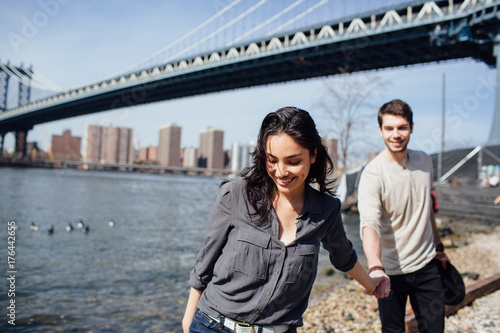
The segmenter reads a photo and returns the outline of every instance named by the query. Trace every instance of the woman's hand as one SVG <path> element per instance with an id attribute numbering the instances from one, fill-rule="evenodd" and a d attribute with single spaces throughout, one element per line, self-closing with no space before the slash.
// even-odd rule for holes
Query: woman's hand
<path id="1" fill-rule="evenodd" d="M 390 292 L 390 280 L 386 273 L 382 270 L 375 270 L 369 274 L 370 277 L 373 281 L 375 286 L 373 290 L 367 290 L 367 293 L 374 296 L 378 299 L 380 298 L 384 298 L 388 296 Z"/>
<path id="2" fill-rule="evenodd" d="M 358 260 L 355 265 L 352 269 L 346 272 L 350 276 L 364 286 L 367 294 L 372 295 L 378 298 L 383 298 L 388 296 L 390 291 L 390 282 L 389 278 L 383 270 L 374 270 L 368 274 Z"/>

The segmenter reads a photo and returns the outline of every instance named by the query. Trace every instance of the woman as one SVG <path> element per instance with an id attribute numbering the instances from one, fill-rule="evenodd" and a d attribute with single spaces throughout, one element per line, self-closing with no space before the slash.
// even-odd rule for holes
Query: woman
<path id="1" fill-rule="evenodd" d="M 261 127 L 256 148 L 253 154 L 253 166 L 243 171 L 244 179 L 223 184 L 219 191 L 210 219 L 203 248 L 198 255 L 195 267 L 190 276 L 191 291 L 182 324 L 184 332 L 296 332 L 296 327 L 302 326 L 302 314 L 306 310 L 309 296 L 316 276 L 320 243 L 329 251 L 332 264 L 338 269 L 346 272 L 364 286 L 368 294 L 373 294 L 381 280 L 370 278 L 358 261 L 351 243 L 346 237 L 340 212 L 340 201 L 329 194 L 327 176 L 333 169 L 333 165 L 317 131 L 313 120 L 307 112 L 293 107 L 285 107 L 266 116 Z M 388 290 L 377 290 L 376 297 L 387 296 Z M 314 182 L 318 191 L 309 185 Z"/>

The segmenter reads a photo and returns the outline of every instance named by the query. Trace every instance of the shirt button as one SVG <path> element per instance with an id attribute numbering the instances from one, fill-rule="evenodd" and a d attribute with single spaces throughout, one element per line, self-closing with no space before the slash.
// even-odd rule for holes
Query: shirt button
<path id="1" fill-rule="evenodd" d="M 283 252 L 284 252 L 284 248 L 281 248 L 280 251 Z"/>
<path id="2" fill-rule="evenodd" d="M 258 310 L 255 311 L 257 314 L 261 312 Z"/>
<path id="3" fill-rule="evenodd" d="M 266 291 L 266 295 L 270 295 L 270 291 Z"/>
<path id="4" fill-rule="evenodd" d="M 277 270 L 276 268 L 275 273 L 278 274 L 279 272 L 278 268 Z"/>

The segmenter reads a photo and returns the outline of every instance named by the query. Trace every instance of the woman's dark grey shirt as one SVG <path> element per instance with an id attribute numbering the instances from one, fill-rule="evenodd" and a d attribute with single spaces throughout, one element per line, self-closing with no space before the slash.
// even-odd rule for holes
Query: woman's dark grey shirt
<path id="1" fill-rule="evenodd" d="M 245 181 L 240 180 L 224 184 L 220 189 L 213 208 L 208 226 L 204 245 L 197 257 L 195 268 L 191 271 L 190 284 L 193 288 L 203 292 L 198 305 L 199 309 L 214 317 L 222 316 L 253 324 L 270 325 L 286 324 L 296 326 L 302 326 L 302 315 L 307 308 L 309 296 L 317 273 L 318 257 L 321 242 L 330 255 L 331 262 L 339 270 L 344 272 L 353 268 L 357 260 L 357 256 L 351 242 L 347 239 L 340 211 L 340 201 L 332 196 L 320 193 L 307 185 L 304 208 L 296 220 L 297 228 L 296 239 L 287 246 L 278 239 L 279 224 L 274 209 L 269 213 L 262 225 L 256 225 L 248 215 L 254 211 L 248 202 L 245 189 Z"/>

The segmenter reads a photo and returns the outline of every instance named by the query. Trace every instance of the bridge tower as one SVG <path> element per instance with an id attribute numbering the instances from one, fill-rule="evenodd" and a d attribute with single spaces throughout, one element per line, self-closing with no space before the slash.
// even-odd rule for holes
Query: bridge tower
<path id="1" fill-rule="evenodd" d="M 28 105 L 30 103 L 31 87 L 29 84 L 26 84 L 20 81 L 19 82 L 18 102 L 18 106 L 20 107 Z M 31 77 L 30 73 L 32 68 L 30 66 L 29 70 L 25 68 L 18 68 L 18 71 L 25 76 L 25 78 L 28 82 L 31 81 Z"/>
<path id="2" fill-rule="evenodd" d="M 496 93 L 495 108 L 494 117 L 489 137 L 487 144 L 487 146 L 491 146 L 500 145 L 500 34 L 496 35 L 495 42 L 494 50 L 494 54 L 496 58 Z"/>
<path id="3" fill-rule="evenodd" d="M 0 67 L 0 113 L 5 111 L 7 108 L 7 99 L 8 85 L 10 76 Z"/>
<path id="4" fill-rule="evenodd" d="M 4 113 L 7 108 L 7 99 L 8 85 L 10 76 L 0 67 L 0 113 Z M 4 140 L 6 133 L 0 133 L 0 156 L 4 155 L 3 154 L 4 146 Z"/>
<path id="5" fill-rule="evenodd" d="M 0 67 L 0 113 L 7 111 L 7 104 L 10 73 L 5 70 L 4 67 L 12 72 L 16 72 L 23 76 L 23 81 L 19 80 L 18 101 L 18 107 L 29 105 L 31 93 L 31 85 L 24 83 L 31 80 L 31 68 L 27 69 L 23 67 L 15 67 L 8 64 L 7 65 Z M 33 127 L 28 125 L 14 129 L 15 139 L 15 156 L 19 158 L 26 158 L 27 142 L 27 133 Z M 6 133 L 0 133 L 0 156 L 2 156 L 4 148 L 4 140 Z"/>
<path id="6" fill-rule="evenodd" d="M 25 158 L 27 154 L 27 135 L 29 130 L 32 129 L 32 126 L 24 126 L 21 128 L 17 128 L 15 131 L 15 153 L 16 157 L 21 158 Z M 20 107 L 28 105 L 30 101 L 31 90 L 31 86 L 29 84 L 25 84 L 23 81 L 19 81 L 18 100 L 18 107 Z M 27 69 L 23 68 L 18 68 L 18 71 L 30 82 L 31 78 Z M 29 70 L 31 73 L 31 68 Z"/>

